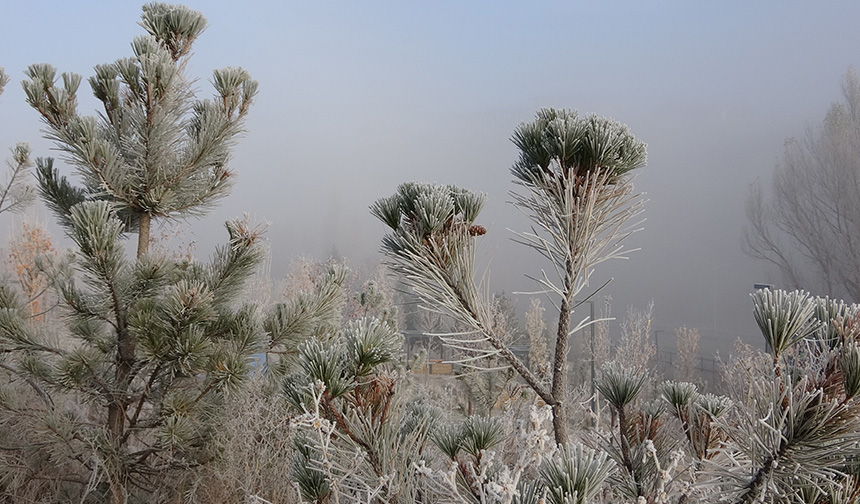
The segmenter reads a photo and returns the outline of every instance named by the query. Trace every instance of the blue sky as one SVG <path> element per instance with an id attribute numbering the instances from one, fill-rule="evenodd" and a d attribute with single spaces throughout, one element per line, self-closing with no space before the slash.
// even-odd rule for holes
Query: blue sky
<path id="1" fill-rule="evenodd" d="M 233 166 L 240 176 L 233 194 L 207 218 L 189 222 L 204 253 L 222 239 L 221 221 L 244 212 L 269 220 L 274 272 L 281 275 L 296 254 L 324 256 L 335 249 L 359 266 L 378 260 L 378 242 L 385 229 L 365 209 L 407 179 L 453 183 L 490 194 L 483 220 L 490 231 L 481 245 L 481 257 L 490 264 L 494 289 L 529 290 L 533 287 L 523 275 L 539 267 L 531 254 L 511 243 L 507 228 L 522 229 L 528 224 L 506 201 L 511 185 L 508 170 L 517 153 L 508 139 L 518 123 L 529 120 L 540 106 L 554 106 L 611 116 L 629 125 L 635 134 L 649 144 L 649 164 L 638 177 L 637 188 L 648 196 L 645 229 L 631 237 L 627 245 L 643 248 L 625 262 L 607 264 L 599 274 L 617 278 L 606 291 L 614 297 L 616 314 L 654 299 L 657 326 L 667 329 L 684 325 L 723 335 L 715 348 L 738 334 L 755 339 L 748 295 L 753 281 L 779 281 L 772 273 L 742 255 L 739 239 L 744 222 L 743 205 L 749 184 L 758 179 L 767 183 L 787 137 L 801 135 L 820 121 L 830 103 L 839 99 L 841 74 L 860 61 L 860 2 L 431 2 L 319 1 L 315 2 L 195 1 L 187 4 L 205 13 L 211 25 L 197 42 L 189 70 L 198 80 L 201 96 L 211 93 L 207 80 L 212 69 L 230 65 L 246 67 L 260 83 L 260 94 L 247 125 L 248 133 L 236 148 Z M 139 34 L 139 2 L 8 2 L 0 19 L 0 63 L 14 79 L 0 99 L 0 147 L 28 140 L 39 156 L 50 155 L 50 144 L 40 138 L 38 116 L 25 105 L 18 81 L 27 65 L 42 61 L 89 77 L 93 65 L 128 56 L 130 39 Z M 80 93 L 82 113 L 93 113 L 96 106 L 84 84 Z"/>

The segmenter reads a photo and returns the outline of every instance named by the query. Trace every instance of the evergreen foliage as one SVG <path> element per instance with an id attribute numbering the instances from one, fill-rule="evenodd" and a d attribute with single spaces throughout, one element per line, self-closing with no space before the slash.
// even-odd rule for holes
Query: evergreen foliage
<path id="1" fill-rule="evenodd" d="M 656 373 L 647 368 L 650 312 L 635 313 L 622 328 L 631 342 L 601 369 L 592 398 L 584 388 L 567 390 L 569 335 L 597 321 L 570 322 L 597 264 L 625 254 L 619 242 L 632 233 L 643 202 L 632 191 L 632 174 L 645 163 L 645 147 L 623 126 L 609 119 L 544 108 L 515 131 L 514 204 L 533 220 L 533 228 L 515 239 L 540 253 L 555 270 L 534 275 L 542 294 L 550 294 L 559 308 L 551 370 L 544 358 L 542 307 L 533 302 L 527 333 L 537 344 L 528 365 L 512 351 L 517 325 L 509 302 L 475 281 L 475 240 L 487 231 L 477 223 L 486 195 L 447 185 L 407 183 L 372 205 L 371 212 L 391 229 L 381 242 L 390 270 L 412 289 L 427 312 L 454 320 L 441 340 L 459 352 L 464 377 L 479 369 L 480 379 L 462 378 L 487 398 L 481 416 L 442 411 L 433 401 L 441 393 L 425 380 L 419 384 L 401 362 L 403 341 L 383 281 L 374 278 L 355 293 L 346 266 L 332 263 L 315 268 L 283 303 L 244 302 L 248 282 L 265 256 L 261 227 L 240 219 L 226 222 L 227 240 L 207 262 L 148 252 L 150 220 L 201 215 L 228 192 L 233 176 L 226 164 L 258 87 L 241 68 L 214 72 L 215 99 L 197 101 L 185 71 L 194 42 L 207 26 L 203 15 L 182 6 L 147 4 L 140 23 L 147 33 L 132 42 L 132 57 L 97 67 L 88 82 L 104 109 L 95 117 L 77 113 L 78 74 L 58 74 L 50 65 L 31 65 L 24 86 L 28 101 L 43 117 L 47 134 L 81 178 L 76 187 L 47 159 L 37 161 L 38 188 L 74 246 L 67 254 L 40 254 L 31 261 L 59 298 L 63 318 L 41 319 L 11 282 L 0 283 L 0 490 L 3 502 L 287 502 L 392 504 L 396 503 L 519 504 L 850 503 L 860 499 L 860 306 L 798 292 L 762 290 L 752 295 L 753 313 L 769 351 L 734 355 L 724 370 L 725 396 L 706 392 L 703 384 L 668 381 L 652 387 Z M 23 145 L 13 149 L 12 178 L 0 195 L 0 212 L 21 208 L 28 192 L 19 182 L 29 167 L 29 150 Z M 493 380 L 514 370 L 538 397 L 513 394 L 500 409 Z M 137 255 L 128 258 L 122 240 L 137 231 Z M 838 109 L 830 119 L 839 125 L 846 117 Z M 0 93 L 9 79 L 0 68 Z"/>
<path id="2" fill-rule="evenodd" d="M 37 171 L 41 193 L 66 227 L 72 226 L 67 217 L 72 205 L 85 200 L 111 201 L 128 228 L 140 231 L 138 255 L 147 251 L 151 218 L 179 217 L 202 214 L 229 192 L 234 175 L 228 166 L 229 156 L 259 85 L 241 68 L 227 68 L 214 71 L 212 81 L 216 94 L 212 99 L 197 100 L 185 71 L 192 44 L 207 26 L 202 14 L 182 6 L 153 3 L 144 5 L 141 24 L 149 34 L 137 37 L 131 43 L 133 56 L 95 67 L 95 74 L 87 81 L 104 109 L 96 116 L 79 115 L 77 95 L 82 78 L 74 73 L 57 74 L 56 68 L 47 64 L 33 64 L 25 71 L 28 78 L 23 84 L 28 103 L 42 116 L 47 135 L 80 176 L 83 186 L 75 187 L 46 160 L 38 162 Z"/>
<path id="3" fill-rule="evenodd" d="M 32 186 L 25 181 L 32 164 L 30 157 L 31 150 L 26 143 L 18 143 L 12 150 L 12 158 L 6 162 L 9 169 L 8 173 L 0 186 L 0 214 L 7 211 L 14 212 L 19 212 L 29 205 L 35 199 L 35 193 Z M 0 94 L 1 96 L 10 79 L 1 66 L 0 69 Z"/>
<path id="4" fill-rule="evenodd" d="M 7 212 L 20 212 L 34 201 L 36 194 L 32 185 L 26 181 L 30 169 L 33 165 L 30 159 L 31 149 L 27 143 L 18 143 L 11 149 L 12 155 L 11 159 L 7 160 L 8 172 L 0 187 L 0 213 Z"/>
<path id="5" fill-rule="evenodd" d="M 572 329 L 569 318 L 576 306 L 575 297 L 587 286 L 594 267 L 603 261 L 623 255 L 619 242 L 633 231 L 628 222 L 641 212 L 642 201 L 632 193 L 631 172 L 645 164 L 645 146 L 631 135 L 627 127 L 609 119 L 593 116 L 582 118 L 566 110 L 541 109 L 533 122 L 521 124 L 511 139 L 520 150 L 520 157 L 511 170 L 522 193 L 513 192 L 514 202 L 534 223 L 533 231 L 518 234 L 518 241 L 534 249 L 552 263 L 558 278 L 553 280 L 545 271 L 537 280 L 543 292 L 555 295 L 560 299 L 551 382 L 549 386 L 517 357 L 494 330 L 489 316 L 490 302 L 475 283 L 474 259 L 475 237 L 484 234 L 485 228 L 473 225 L 486 199 L 485 195 L 449 186 L 409 183 L 401 185 L 393 196 L 380 199 L 371 206 L 371 212 L 393 230 L 382 239 L 382 247 L 392 271 L 415 290 L 427 309 L 447 314 L 468 328 L 469 333 L 445 341 L 454 348 L 473 347 L 476 342 L 485 342 L 483 357 L 498 356 L 514 369 L 545 402 L 553 407 L 556 441 L 564 444 L 568 438 L 565 412 L 568 342 L 571 333 L 594 322 L 586 320 Z"/>
<path id="6" fill-rule="evenodd" d="M 266 351 L 270 369 L 280 375 L 289 371 L 294 364 L 294 358 L 298 353 L 301 344 L 314 338 L 322 338 L 337 331 L 341 320 L 341 314 L 344 304 L 344 289 L 348 269 L 339 265 L 330 265 L 321 275 L 318 286 L 314 289 L 299 292 L 289 301 L 276 303 L 269 310 L 264 320 L 264 328 L 269 336 L 268 347 Z"/>
<path id="7" fill-rule="evenodd" d="M 2 94 L 4 90 L 10 79 L 8 75 L 2 67 L 0 67 L 0 94 Z"/>
<path id="8" fill-rule="evenodd" d="M 297 430 L 291 474 L 303 498 L 313 502 L 375 502 L 397 503 L 430 502 L 424 498 L 417 470 L 439 412 L 418 403 L 402 403 L 402 379 L 394 364 L 402 345 L 402 336 L 381 319 L 372 318 L 352 321 L 342 330 L 328 336 L 325 343 L 315 338 L 301 344 L 295 363 L 295 371 L 283 378 L 283 395 L 298 416 L 293 420 Z"/>
<path id="9" fill-rule="evenodd" d="M 707 484 L 717 486 L 720 494 L 739 504 L 779 499 L 786 502 L 807 502 L 811 495 L 818 495 L 816 502 L 841 502 L 848 495 L 858 495 L 860 486 L 852 468 L 860 453 L 860 408 L 854 399 L 854 377 L 858 371 L 855 353 L 857 335 L 848 329 L 852 324 L 844 319 L 821 320 L 817 317 L 832 312 L 815 308 L 829 304 L 830 300 L 809 298 L 804 292 L 771 292 L 766 289 L 754 295 L 755 315 L 773 355 L 774 368 L 771 376 L 757 376 L 751 383 L 753 394 L 743 403 L 732 408 L 733 414 L 716 417 L 719 428 L 727 434 L 724 446 L 709 462 L 707 469 L 711 477 Z M 794 350 L 794 362 L 788 363 L 778 357 Z M 715 412 L 728 408 L 712 404 L 708 407 Z M 856 305 L 849 310 L 856 317 Z M 829 334 L 833 334 L 838 342 L 834 344 Z"/>
<path id="10" fill-rule="evenodd" d="M 622 410 L 629 404 L 636 399 L 646 382 L 647 376 L 642 370 L 623 368 L 613 362 L 609 362 L 602 367 L 601 371 L 601 375 L 596 384 L 596 388 L 607 401 L 617 410 Z"/>
<path id="11" fill-rule="evenodd" d="M 541 468 L 541 478 L 548 491 L 549 502 L 556 504 L 584 504 L 592 502 L 606 480 L 615 468 L 615 464 L 610 460 L 605 452 L 601 453 L 578 444 L 555 453 L 555 457 Z"/>
<path id="12" fill-rule="evenodd" d="M 254 354 L 263 349 L 264 335 L 254 306 L 235 306 L 228 300 L 237 294 L 264 254 L 258 231 L 241 221 L 228 222 L 229 245 L 219 248 L 210 264 L 180 263 L 152 258 L 131 261 L 124 257 L 122 242 L 124 225 L 107 201 L 85 201 L 71 208 L 69 235 L 79 248 L 73 257 L 44 265 L 65 307 L 68 335 L 54 342 L 41 327 L 28 323 L 29 311 L 12 295 L 2 296 L 2 346 L 12 356 L 8 369 L 32 381 L 49 397 L 77 396 L 86 406 L 85 411 L 68 410 L 52 400 L 43 406 L 32 429 L 43 423 L 53 431 L 51 450 L 64 459 L 78 460 L 96 481 L 105 479 L 111 502 L 125 502 L 136 488 L 154 493 L 177 469 L 199 464 L 213 456 L 206 445 L 217 419 L 217 407 L 249 376 Z"/>
<path id="13" fill-rule="evenodd" d="M 150 33 L 132 42 L 133 57 L 97 67 L 89 83 L 105 110 L 96 116 L 82 116 L 76 111 L 80 75 L 65 72 L 59 79 L 53 67 L 43 64 L 29 66 L 24 87 L 28 103 L 41 114 L 48 136 L 81 178 L 82 187 L 75 187 L 47 160 L 39 160 L 37 170 L 41 194 L 76 247 L 72 254 L 57 258 L 45 256 L 39 260 L 64 308 L 64 328 L 56 335 L 31 319 L 25 304 L 5 285 L 0 301 L 0 347 L 7 356 L 2 369 L 25 380 L 45 401 L 25 407 L 17 403 L 11 387 L 1 405 L 27 429 L 9 447 L 18 463 L 6 466 L 26 485 L 27 471 L 41 470 L 45 460 L 60 460 L 58 479 L 72 484 L 80 473 L 76 495 L 113 503 L 166 498 L 183 490 L 182 471 L 211 460 L 210 439 L 218 422 L 220 405 L 250 376 L 254 354 L 266 349 L 266 337 L 257 307 L 233 302 L 264 256 L 261 229 L 241 220 L 227 222 L 228 241 L 207 264 L 146 255 L 150 218 L 200 215 L 228 191 L 232 173 L 227 167 L 230 152 L 258 87 L 242 69 L 217 70 L 212 80 L 217 92 L 215 100 L 196 100 L 184 71 L 192 42 L 206 27 L 204 16 L 183 6 L 144 5 L 141 25 Z M 123 243 L 127 231 L 139 230 L 137 259 L 126 259 Z M 15 150 L 18 165 L 25 166 L 26 149 Z"/>
<path id="14" fill-rule="evenodd" d="M 801 291 L 789 292 L 778 290 L 762 289 L 752 294 L 754 308 L 753 313 L 768 346 L 773 353 L 775 364 L 786 350 L 799 342 L 812 336 L 821 326 L 823 322 L 813 316 L 816 306 L 807 293 Z"/>

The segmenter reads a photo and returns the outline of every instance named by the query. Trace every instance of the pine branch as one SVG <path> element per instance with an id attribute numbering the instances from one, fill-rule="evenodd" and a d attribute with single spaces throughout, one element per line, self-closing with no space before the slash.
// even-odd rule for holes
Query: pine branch
<path id="1" fill-rule="evenodd" d="M 60 176 L 58 169 L 54 168 L 52 158 L 43 159 L 39 157 L 36 161 L 36 175 L 41 196 L 61 224 L 68 230 L 73 226 L 70 218 L 71 208 L 87 198 L 85 190 L 71 186 L 66 177 Z"/>

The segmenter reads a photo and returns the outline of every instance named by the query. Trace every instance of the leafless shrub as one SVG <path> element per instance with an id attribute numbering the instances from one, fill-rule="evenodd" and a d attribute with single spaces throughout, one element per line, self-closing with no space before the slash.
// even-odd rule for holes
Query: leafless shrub
<path id="1" fill-rule="evenodd" d="M 193 500 L 200 504 L 216 504 L 228 502 L 244 503 L 259 502 L 286 503 L 297 502 L 297 496 L 292 482 L 287 477 L 292 449 L 291 417 L 281 399 L 272 394 L 271 386 L 263 376 L 259 375 L 249 382 L 247 389 L 236 395 L 231 403 L 229 412 L 225 412 L 223 423 L 215 441 L 219 457 L 216 462 L 197 471 L 197 480 L 194 485 Z"/>
<path id="2" fill-rule="evenodd" d="M 617 348 L 614 360 L 620 365 L 632 369 L 649 369 L 652 359 L 656 354 L 656 347 L 651 340 L 653 313 L 653 301 L 643 311 L 632 306 L 628 308 L 627 316 L 621 324 L 621 339 Z"/>
<path id="3" fill-rule="evenodd" d="M 546 324 L 544 320 L 544 309 L 539 298 L 532 298 L 530 306 L 525 315 L 525 327 L 529 340 L 529 363 L 531 368 L 535 370 L 536 375 L 544 382 L 548 379 L 550 371 L 550 365 L 547 351 Z"/>
<path id="4" fill-rule="evenodd" d="M 738 339 L 734 342 L 733 350 L 726 361 L 720 363 L 721 371 L 721 381 L 723 392 L 736 399 L 740 399 L 746 404 L 752 403 L 756 398 L 757 381 L 770 380 L 773 367 L 772 357 L 766 353 Z"/>
<path id="5" fill-rule="evenodd" d="M 698 356 L 700 335 L 698 329 L 692 328 L 682 327 L 676 329 L 676 346 L 678 354 L 678 360 L 675 371 L 675 376 L 676 380 L 681 381 L 694 382 L 696 377 L 696 360 Z"/>

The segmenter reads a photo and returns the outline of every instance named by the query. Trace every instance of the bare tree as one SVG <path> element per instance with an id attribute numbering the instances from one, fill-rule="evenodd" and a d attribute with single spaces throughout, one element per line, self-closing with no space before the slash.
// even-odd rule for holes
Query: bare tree
<path id="1" fill-rule="evenodd" d="M 789 139 L 786 143 L 782 163 L 775 169 L 769 198 L 758 183 L 752 186 L 746 207 L 749 222 L 744 232 L 743 243 L 745 251 L 753 257 L 764 260 L 777 267 L 790 287 L 801 288 L 832 297 L 860 301 L 860 201 L 857 197 L 860 192 L 860 77 L 852 68 L 843 77 L 843 101 L 831 105 L 820 127 L 809 129 L 803 137 Z"/>

